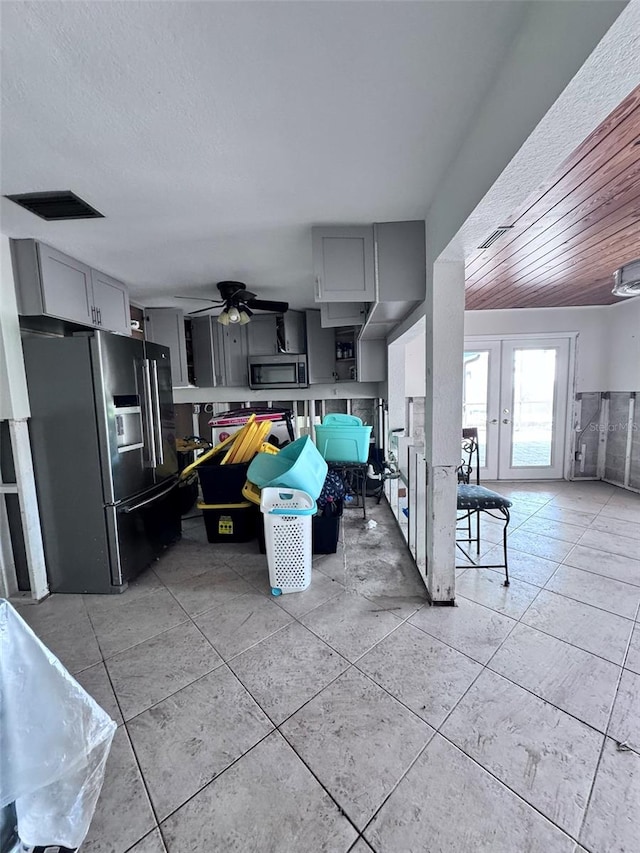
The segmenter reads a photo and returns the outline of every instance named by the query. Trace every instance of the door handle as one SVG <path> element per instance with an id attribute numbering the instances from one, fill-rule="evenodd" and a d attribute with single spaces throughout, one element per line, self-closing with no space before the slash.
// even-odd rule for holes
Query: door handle
<path id="1" fill-rule="evenodd" d="M 146 438 L 149 449 L 149 461 L 150 467 L 156 468 L 157 464 L 155 437 L 153 425 L 153 404 L 151 390 L 151 385 L 149 359 L 143 359 L 142 365 L 143 388 L 145 403 L 145 414 Z"/>
<path id="2" fill-rule="evenodd" d="M 510 420 L 505 418 L 505 419 L 502 420 L 503 425 L 504 424 L 508 424 L 512 422 Z"/>
<path id="3" fill-rule="evenodd" d="M 126 514 L 133 512 L 165 496 L 177 486 L 175 480 L 169 487 L 163 490 L 163 491 L 132 506 L 125 506 L 122 511 Z"/>
<path id="4" fill-rule="evenodd" d="M 156 447 L 157 465 L 162 465 L 164 462 L 164 456 L 162 434 L 159 394 L 158 371 L 156 360 L 151 360 L 151 375 L 153 384 L 152 389 L 154 412 L 153 422 L 154 430 L 154 439 L 156 443 Z"/>
<path id="5" fill-rule="evenodd" d="M 489 421 L 490 424 L 496 424 L 498 423 L 498 419 L 494 418 Z"/>

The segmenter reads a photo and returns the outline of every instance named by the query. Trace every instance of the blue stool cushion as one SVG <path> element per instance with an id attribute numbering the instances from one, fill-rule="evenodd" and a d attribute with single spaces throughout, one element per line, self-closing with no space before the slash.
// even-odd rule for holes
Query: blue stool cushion
<path id="1" fill-rule="evenodd" d="M 457 509 L 493 509 L 503 507 L 509 507 L 513 504 L 511 501 L 499 494 L 482 486 L 470 484 L 462 484 L 457 486 Z"/>

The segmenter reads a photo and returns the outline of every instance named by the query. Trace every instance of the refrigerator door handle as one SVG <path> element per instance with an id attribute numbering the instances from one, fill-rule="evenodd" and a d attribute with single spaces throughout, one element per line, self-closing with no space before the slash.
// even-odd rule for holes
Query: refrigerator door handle
<path id="1" fill-rule="evenodd" d="M 121 511 L 127 514 L 137 510 L 146 505 L 151 503 L 168 494 L 171 490 L 177 486 L 177 482 L 173 481 L 171 485 L 162 491 L 157 493 L 150 497 L 132 506 L 125 506 Z"/>
<path id="2" fill-rule="evenodd" d="M 146 439 L 149 449 L 149 463 L 152 468 L 157 467 L 157 462 L 155 436 L 153 408 L 149 359 L 143 359 L 142 364 L 143 390 L 145 402 L 145 419 Z"/>
<path id="3" fill-rule="evenodd" d="M 164 461 L 163 436 L 162 435 L 159 386 L 157 360 L 150 360 L 151 369 L 153 404 L 153 424 L 156 460 L 156 465 L 163 465 Z"/>

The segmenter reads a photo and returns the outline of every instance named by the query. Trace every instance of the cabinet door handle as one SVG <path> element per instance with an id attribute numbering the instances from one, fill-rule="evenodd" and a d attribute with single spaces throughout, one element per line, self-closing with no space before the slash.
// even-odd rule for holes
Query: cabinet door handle
<path id="1" fill-rule="evenodd" d="M 96 315 L 96 310 L 94 306 L 91 306 L 91 315 L 92 323 L 97 326 Z"/>
<path id="2" fill-rule="evenodd" d="M 315 292 L 316 300 L 320 300 L 320 291 L 321 287 L 320 276 L 316 274 L 315 279 Z"/>
<path id="3" fill-rule="evenodd" d="M 101 309 L 97 307 L 98 323 L 101 327 L 102 323 L 101 314 Z"/>

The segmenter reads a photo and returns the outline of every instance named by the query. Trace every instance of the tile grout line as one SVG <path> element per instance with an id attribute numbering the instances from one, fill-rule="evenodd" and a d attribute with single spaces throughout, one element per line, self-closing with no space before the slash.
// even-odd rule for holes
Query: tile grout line
<path id="1" fill-rule="evenodd" d="M 604 752 L 608 739 L 613 741 L 620 747 L 620 743 L 608 734 L 623 675 L 624 671 L 624 663 L 626 662 L 633 637 L 633 629 L 628 640 L 625 653 L 618 677 L 613 701 L 608 716 L 607 723 L 591 784 L 584 811 L 578 834 L 578 842 L 584 831 L 588 812 L 592 801 L 597 778 L 600 768 Z M 640 602 L 636 609 L 636 620 L 640 612 Z"/>

